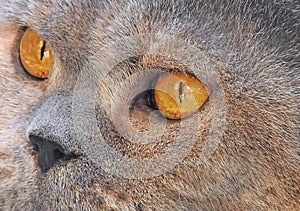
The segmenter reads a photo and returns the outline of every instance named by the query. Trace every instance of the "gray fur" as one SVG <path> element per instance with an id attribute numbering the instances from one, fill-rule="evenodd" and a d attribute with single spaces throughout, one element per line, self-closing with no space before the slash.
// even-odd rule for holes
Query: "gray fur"
<path id="1" fill-rule="evenodd" d="M 185 1 L 181 0 L 153 1 L 70 1 L 23 1 L 9 0 L 0 2 L 0 97 L 0 210 L 191 210 L 300 210 L 300 184 L 299 139 L 300 109 L 300 4 L 298 0 L 262 1 L 245 1 L 241 0 L 225 1 L 214 0 Z M 109 62 L 117 58 L 112 45 L 119 38 L 151 33 L 159 41 L 166 33 L 192 44 L 202 51 L 203 55 L 194 55 L 179 42 L 166 47 L 165 52 L 183 52 L 176 57 L 183 60 L 190 58 L 189 66 L 193 66 L 205 56 L 219 75 L 225 93 L 226 105 L 226 128 L 219 145 L 208 161 L 202 164 L 196 162 L 201 153 L 205 139 L 208 135 L 212 116 L 213 102 L 209 102 L 199 113 L 202 120 L 196 128 L 202 132 L 189 156 L 173 169 L 160 176 L 146 179 L 128 179 L 109 174 L 94 160 L 89 157 L 89 148 L 83 145 L 85 140 L 74 139 L 70 101 L 79 76 L 89 58 L 100 51 Z M 124 78 L 129 77 L 131 72 L 141 71 L 140 66 L 132 66 L 125 61 L 114 68 L 114 72 L 99 85 L 93 78 L 100 77 L 105 66 L 86 68 L 93 89 L 101 90 L 99 97 L 97 119 L 103 139 L 118 152 L 134 158 L 151 157 L 162 152 L 179 132 L 179 123 L 167 122 L 167 129 L 159 144 L 140 145 L 132 143 L 114 130 L 109 112 L 111 99 L 116 109 L 121 101 L 114 90 L 119 89 L 130 93 L 131 83 L 118 88 Z M 17 47 L 21 27 L 30 27 L 39 32 L 51 45 L 55 54 L 55 63 L 50 78 L 46 81 L 37 81 L 23 74 L 18 61 Z M 28 138 L 29 134 L 40 135 L 60 144 L 66 151 L 80 154 L 79 158 L 57 166 L 42 175 L 36 164 L 37 160 Z M 143 55 L 149 49 L 159 55 L 162 49 L 147 45 L 146 41 L 137 48 L 131 43 L 122 43 L 122 53 L 135 56 Z M 142 109 L 132 114 L 135 128 L 143 131 L 147 122 L 138 114 L 146 112 Z M 143 66 L 153 70 L 170 65 L 166 60 L 159 59 Z M 209 77 L 203 79 L 208 84 L 215 79 Z M 79 113 L 82 119 L 86 118 L 83 113 Z M 174 62 L 172 66 L 181 67 Z"/>

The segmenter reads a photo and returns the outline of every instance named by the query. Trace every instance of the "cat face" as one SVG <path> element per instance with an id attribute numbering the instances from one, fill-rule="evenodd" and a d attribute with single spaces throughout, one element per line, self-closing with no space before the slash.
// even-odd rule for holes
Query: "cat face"
<path id="1" fill-rule="evenodd" d="M 296 201 L 299 194 L 299 117 L 297 110 L 299 95 L 299 47 L 297 14 L 293 8 L 299 3 L 283 6 L 279 3 L 266 3 L 262 5 L 253 5 L 249 2 L 237 1 L 230 5 L 225 2 L 189 1 L 121 1 L 117 2 L 97 1 L 28 1 L 8 1 L 0 3 L 0 67 L 2 75 L 0 79 L 0 117 L 0 152 L 1 172 L 0 207 L 4 209 L 53 209 L 152 210 L 172 210 L 258 208 L 293 208 L 299 206 Z M 46 52 L 51 52 L 51 66 L 45 80 L 31 76 L 22 58 L 20 46 L 28 30 L 34 30 L 44 43 L 38 50 L 43 61 Z"/>

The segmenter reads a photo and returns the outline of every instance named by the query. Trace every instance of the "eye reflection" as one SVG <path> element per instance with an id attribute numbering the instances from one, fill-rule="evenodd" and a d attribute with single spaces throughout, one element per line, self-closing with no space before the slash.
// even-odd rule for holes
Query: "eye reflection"
<path id="1" fill-rule="evenodd" d="M 174 72 L 172 73 L 164 73 L 159 76 L 155 82 L 153 93 L 153 101 L 156 108 L 160 111 L 162 115 L 169 119 L 177 120 L 189 117 L 203 106 L 207 100 L 209 96 L 209 91 L 207 87 L 200 81 L 196 77 L 192 75 L 179 72 Z"/>
<path id="2" fill-rule="evenodd" d="M 38 78 L 44 79 L 48 77 L 51 69 L 52 67 L 53 60 L 52 51 L 50 45 L 35 31 L 31 29 L 27 29 L 24 34 L 21 40 L 20 45 L 20 59 L 23 66 L 26 71 L 31 75 Z"/>
<path id="3" fill-rule="evenodd" d="M 173 120 L 178 120 L 186 118 L 193 114 L 203 106 L 209 97 L 210 92 L 206 86 L 199 80 L 193 75 L 180 72 L 166 72 L 157 74 L 152 80 L 151 87 L 147 90 L 140 93 L 133 98 L 130 110 L 138 110 L 142 108 L 145 109 L 145 106 L 154 110 L 158 110 L 162 116 L 168 119 Z"/>

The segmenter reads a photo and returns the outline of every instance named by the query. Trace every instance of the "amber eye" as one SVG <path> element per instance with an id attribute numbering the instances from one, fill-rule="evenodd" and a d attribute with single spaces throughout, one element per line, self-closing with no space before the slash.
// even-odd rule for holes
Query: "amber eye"
<path id="1" fill-rule="evenodd" d="M 187 117 L 191 115 L 197 111 L 200 107 L 204 105 L 209 96 L 209 92 L 206 86 L 198 80 L 195 76 L 178 72 L 172 73 L 164 73 L 160 75 L 155 84 L 154 89 L 154 101 L 157 108 L 166 118 L 171 119 L 182 119 Z"/>
<path id="2" fill-rule="evenodd" d="M 35 77 L 44 79 L 48 77 L 49 74 L 52 67 L 53 62 L 53 58 L 52 51 L 50 45 L 46 43 L 46 42 L 38 33 L 31 29 L 27 29 L 24 34 L 21 40 L 20 45 L 20 59 L 23 66 L 27 72 L 31 75 Z"/>

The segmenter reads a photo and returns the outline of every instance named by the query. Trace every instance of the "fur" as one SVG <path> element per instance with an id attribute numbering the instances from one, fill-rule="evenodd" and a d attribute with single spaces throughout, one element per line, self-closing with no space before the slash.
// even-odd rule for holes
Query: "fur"
<path id="1" fill-rule="evenodd" d="M 0 2 L 0 102 L 0 210 L 228 210 L 300 210 L 300 143 L 299 139 L 300 103 L 300 5 L 298 0 L 258 1 L 235 0 L 227 1 L 215 0 L 183 1 L 179 0 L 153 1 L 98 1 L 88 0 L 38 1 L 9 0 Z M 224 93 L 224 105 L 226 124 L 219 143 L 205 162 L 197 163 L 214 124 L 222 124 L 214 121 L 213 110 L 223 99 L 213 98 L 195 115 L 200 119 L 193 128 L 199 132 L 193 147 L 185 158 L 170 170 L 156 176 L 135 178 L 122 177 L 126 172 L 108 172 L 102 165 L 114 167 L 115 163 L 104 164 L 95 154 L 91 141 L 103 140 L 118 153 L 123 154 L 130 158 L 149 158 L 164 153 L 165 148 L 174 142 L 174 137 L 179 137 L 183 144 L 189 140 L 191 131 L 182 129 L 179 122 L 165 120 L 165 130 L 157 143 L 133 143 L 126 135 L 128 129 L 116 131 L 114 117 L 121 123 L 127 121 L 120 109 L 124 103 L 124 98 L 138 88 L 138 82 L 148 84 L 150 78 L 142 73 L 148 70 L 160 71 L 162 69 L 190 69 L 206 83 L 213 93 L 220 93 L 222 86 Z M 51 44 L 55 57 L 52 73 L 48 80 L 41 81 L 28 76 L 21 67 L 18 55 L 18 43 L 25 27 L 33 28 Z M 74 138 L 77 129 L 72 124 L 72 117 L 76 118 L 76 125 L 86 121 L 87 116 L 81 108 L 84 102 L 76 101 L 74 107 L 74 90 L 81 91 L 78 82 L 82 74 L 90 86 L 88 90 L 99 90 L 95 114 L 99 131 L 90 137 Z M 37 158 L 29 139 L 30 134 L 38 135 L 61 145 L 65 152 L 79 154 L 78 158 L 55 166 L 43 174 L 37 164 Z M 149 126 L 149 108 L 137 105 L 137 109 L 129 112 L 130 121 L 135 131 L 147 130 Z M 129 57 L 113 66 L 113 70 L 108 74 L 103 70 L 119 59 L 121 54 Z M 147 35 L 138 44 L 122 38 Z M 188 126 L 195 124 L 191 119 L 181 120 Z M 175 149 L 175 158 L 186 148 Z M 163 51 L 166 56 L 176 56 L 175 60 L 161 56 Z M 93 67 L 91 57 L 100 65 Z M 195 53 L 189 46 L 193 46 L 199 50 Z M 141 72 L 140 78 L 130 77 Z M 213 86 L 219 77 L 219 86 Z M 211 133 L 218 133 L 218 126 Z M 216 73 L 216 77 L 210 74 L 210 70 Z M 74 117 L 73 110 L 79 111 Z M 107 152 L 99 151 L 99 156 Z M 166 165 L 162 161 L 161 170 Z"/>

